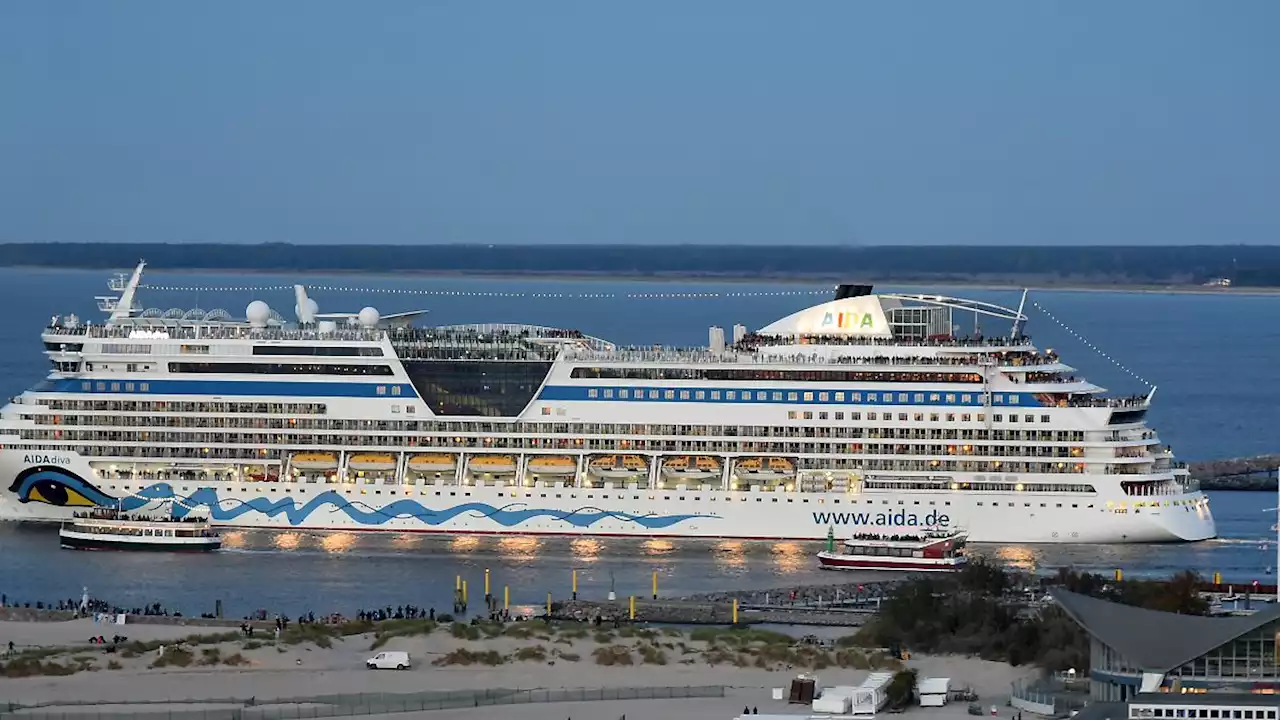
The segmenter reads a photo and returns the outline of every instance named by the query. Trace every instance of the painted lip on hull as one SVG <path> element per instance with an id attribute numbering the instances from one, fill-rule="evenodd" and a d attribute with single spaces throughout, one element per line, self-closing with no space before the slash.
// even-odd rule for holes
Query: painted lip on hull
<path id="1" fill-rule="evenodd" d="M 558 531 L 464 530 L 420 528 L 352 527 L 243 525 L 232 525 L 218 522 L 216 528 L 231 530 L 264 530 L 273 532 L 366 533 L 416 534 L 454 536 L 543 537 L 591 538 L 598 537 L 642 539 L 665 539 L 695 541 L 712 541 L 729 540 L 775 542 L 827 542 L 827 534 L 805 536 L 705 535 L 647 533 L 569 532 Z M 1080 544 L 1090 545 L 1105 544 L 1125 544 L 1096 542 L 1076 543 L 1019 541 L 1015 542 L 992 541 L 978 542 L 970 540 L 968 544 L 989 545 L 1047 545 Z M 1147 541 L 1131 541 L 1127 544 L 1146 544 L 1192 542 L 1172 537 L 1167 539 Z"/>
<path id="2" fill-rule="evenodd" d="M 154 552 L 177 553 L 201 553 L 214 551 L 221 548 L 221 543 L 195 547 L 191 546 L 177 546 L 134 544 L 120 544 L 116 543 L 104 544 L 81 544 L 67 543 L 64 539 L 60 545 L 62 549 L 93 551 L 118 552 Z"/>

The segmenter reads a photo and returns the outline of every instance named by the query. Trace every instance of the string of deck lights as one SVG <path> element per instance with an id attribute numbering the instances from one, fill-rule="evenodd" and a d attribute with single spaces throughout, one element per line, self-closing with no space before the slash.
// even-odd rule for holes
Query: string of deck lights
<path id="1" fill-rule="evenodd" d="M 375 294 L 454 297 L 486 297 L 560 299 L 699 299 L 765 297 L 823 296 L 831 294 L 831 289 L 769 291 L 621 293 L 575 293 L 509 292 L 376 288 L 365 288 L 345 286 L 306 285 L 307 290 Z M 181 292 L 249 292 L 292 291 L 294 285 L 226 286 L 183 286 L 146 284 L 139 286 L 150 290 Z"/>
<path id="2" fill-rule="evenodd" d="M 1153 383 L 1133 371 L 1101 349 L 1058 318 L 1033 299 L 1031 301 L 1033 306 L 1071 335 L 1093 351 L 1109 361 L 1121 370 L 1149 387 L 1154 387 Z"/>

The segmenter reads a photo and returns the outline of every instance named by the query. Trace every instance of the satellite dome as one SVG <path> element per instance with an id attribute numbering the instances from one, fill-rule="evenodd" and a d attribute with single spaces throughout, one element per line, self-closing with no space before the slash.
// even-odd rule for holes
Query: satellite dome
<path id="1" fill-rule="evenodd" d="M 259 300 L 255 300 L 248 305 L 246 309 L 246 318 L 253 327 L 266 327 L 270 316 L 271 310 L 266 302 Z"/>
<path id="2" fill-rule="evenodd" d="M 361 326 L 368 328 L 373 328 L 377 326 L 380 320 L 380 315 L 378 309 L 371 307 L 365 307 L 358 313 L 358 319 Z"/>

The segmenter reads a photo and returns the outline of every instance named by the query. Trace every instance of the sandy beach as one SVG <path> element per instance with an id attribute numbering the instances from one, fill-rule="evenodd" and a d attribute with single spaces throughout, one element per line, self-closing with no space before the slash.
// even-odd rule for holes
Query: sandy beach
<path id="1" fill-rule="evenodd" d="M 253 638 L 215 633 L 220 629 L 161 625 L 96 625 L 89 619 L 58 622 L 0 622 L 0 644 L 12 640 L 25 658 L 52 664 L 58 674 L 0 678 L 0 697 L 13 704 L 51 706 L 56 703 L 108 704 L 255 697 L 259 704 L 275 698 L 296 698 L 344 693 L 393 693 L 500 688 L 525 689 L 656 687 L 723 685 L 730 688 L 727 698 L 679 700 L 639 700 L 581 703 L 567 715 L 561 706 L 502 706 L 503 717 L 672 717 L 662 709 L 669 705 L 708 714 L 689 717 L 731 717 L 745 705 L 782 712 L 786 706 L 771 700 L 770 688 L 786 686 L 800 671 L 811 671 L 824 685 L 857 684 L 869 671 L 864 665 L 895 662 L 870 650 L 790 646 L 765 632 L 750 636 L 762 639 L 745 642 L 728 631 L 694 631 L 596 627 L 574 624 L 548 626 L 538 621 L 497 626 L 441 626 L 423 635 L 424 623 L 385 623 L 379 626 L 384 638 L 371 631 L 332 638 L 330 630 L 295 628 L 276 641 L 272 632 L 256 632 Z M 914 656 L 904 663 L 924 677 L 950 676 L 954 687 L 972 687 L 987 705 L 1005 706 L 1011 681 L 1036 671 L 963 657 Z M 369 671 L 364 660 L 383 649 L 408 651 L 415 666 L 405 671 Z M 119 632 L 131 641 L 109 654 L 103 646 L 85 644 L 90 635 L 112 636 Z M 440 710 L 420 715 L 438 718 L 483 717 L 474 711 Z M 175 655 L 171 643 L 164 659 L 155 644 L 173 642 L 198 634 Z M 839 663 L 852 666 L 809 668 L 804 663 Z"/>

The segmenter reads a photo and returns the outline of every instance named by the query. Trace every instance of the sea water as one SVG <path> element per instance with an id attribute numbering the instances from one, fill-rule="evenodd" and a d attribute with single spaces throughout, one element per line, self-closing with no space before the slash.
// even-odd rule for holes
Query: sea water
<path id="1" fill-rule="evenodd" d="M 55 529 L 0 524 L 0 593 L 31 602 L 78 596 L 85 585 L 96 595 L 127 606 L 159 601 L 190 614 L 212 610 L 216 600 L 237 617 L 257 608 L 294 613 L 405 604 L 449 609 L 456 576 L 467 578 L 472 609 L 483 606 L 484 568 L 490 569 L 490 590 L 498 597 L 510 585 L 513 602 L 535 605 L 568 595 L 574 568 L 583 597 L 648 595 L 655 572 L 663 595 L 833 582 L 845 577 L 817 570 L 811 544 L 626 539 L 558 539 L 245 531 L 226 532 L 226 551 L 203 556 L 60 551 L 58 547 Z M 1274 381 L 1274 365 L 1280 357 L 1280 297 L 1215 294 L 1043 291 L 1031 293 L 1027 331 L 1041 348 L 1054 348 L 1083 376 L 1118 393 L 1132 394 L 1158 387 L 1149 422 L 1182 460 L 1236 457 L 1280 451 L 1280 387 Z M 160 272 L 146 276 L 148 285 L 199 289 L 141 291 L 142 307 L 224 309 L 239 317 L 250 300 L 263 299 L 289 319 L 293 306 L 291 282 L 307 283 L 322 312 L 356 311 L 371 305 L 386 313 L 424 309 L 433 324 L 508 322 L 568 327 L 620 344 L 706 345 L 709 325 L 756 327 L 830 297 L 828 288 L 777 283 L 653 282 L 606 280 L 443 278 L 415 276 L 287 276 Z M 1221 539 L 1193 545 L 1029 546 L 978 547 L 975 551 L 1011 565 L 1038 570 L 1067 566 L 1109 573 L 1120 567 L 1130 576 L 1191 569 L 1240 582 L 1271 580 L 1274 496 L 1264 493 L 1211 493 Z M 53 315 L 75 313 L 83 320 L 101 321 L 93 296 L 107 294 L 106 274 L 96 271 L 0 268 L 0 305 L 9 315 L 0 328 L 0 397 L 14 396 L 48 372 L 39 334 Z M 978 289 L 885 287 L 885 291 L 942 293 L 1016 307 L 1020 292 Z M 954 320 L 965 332 L 1007 333 L 1008 322 L 956 312 Z"/>

